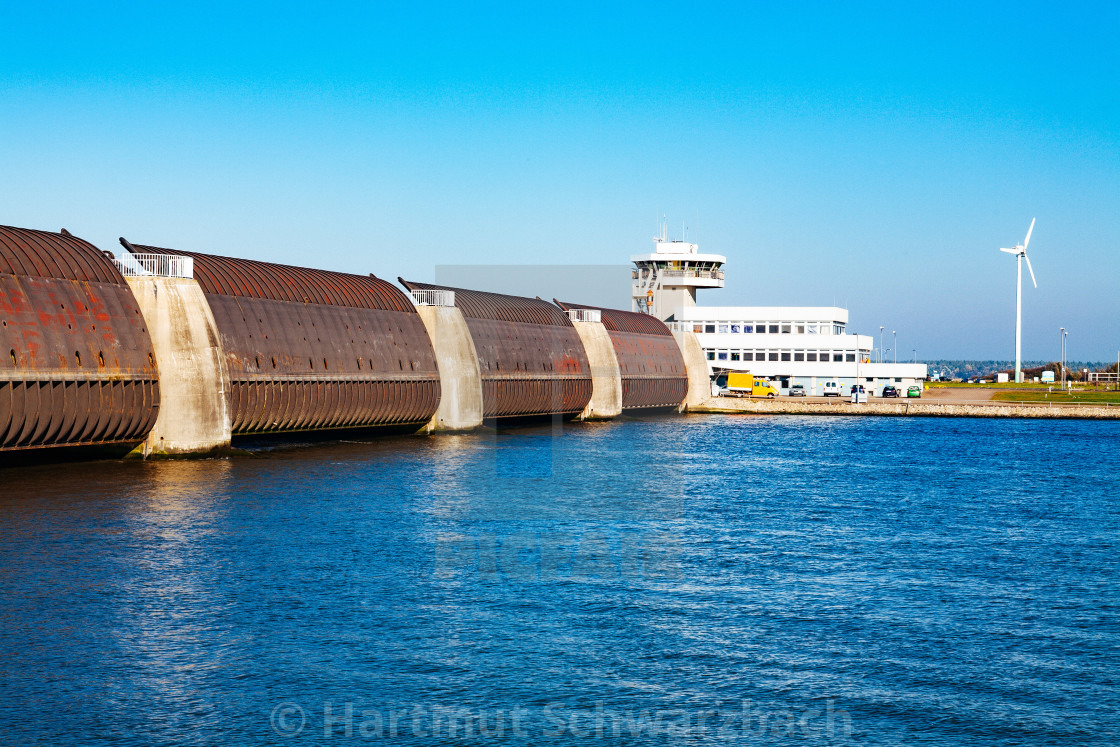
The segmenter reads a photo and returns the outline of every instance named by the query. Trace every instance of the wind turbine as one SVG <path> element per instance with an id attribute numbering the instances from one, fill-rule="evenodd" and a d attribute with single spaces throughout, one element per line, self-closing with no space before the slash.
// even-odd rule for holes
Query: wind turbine
<path id="1" fill-rule="evenodd" d="M 1021 271 L 1023 259 L 1025 259 L 1035 288 L 1037 288 L 1037 283 L 1026 252 L 1036 219 L 1033 218 L 1023 243 L 1010 248 L 1001 248 L 1000 251 L 1015 255 L 1017 260 L 1016 324 L 1015 349 L 1015 382 L 1020 384 L 1022 380 L 1021 363 L 1021 299 L 1022 277 Z"/>

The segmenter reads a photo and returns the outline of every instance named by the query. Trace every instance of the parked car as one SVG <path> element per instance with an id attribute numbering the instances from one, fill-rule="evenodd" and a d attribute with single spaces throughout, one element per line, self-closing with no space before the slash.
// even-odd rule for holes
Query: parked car
<path id="1" fill-rule="evenodd" d="M 908 388 L 907 397 L 910 398 L 920 398 L 922 395 L 922 387 L 915 385 Z"/>
<path id="2" fill-rule="evenodd" d="M 824 382 L 823 387 L 823 396 L 827 397 L 830 396 L 841 396 L 841 392 L 839 384 L 833 381 L 831 382 Z"/>
<path id="3" fill-rule="evenodd" d="M 796 383 L 791 386 L 789 390 L 789 396 L 806 396 L 806 391 L 804 385 L 799 383 Z"/>
<path id="4" fill-rule="evenodd" d="M 891 385 L 885 385 L 883 388 L 880 396 L 883 398 L 898 398 L 900 394 L 897 388 Z"/>

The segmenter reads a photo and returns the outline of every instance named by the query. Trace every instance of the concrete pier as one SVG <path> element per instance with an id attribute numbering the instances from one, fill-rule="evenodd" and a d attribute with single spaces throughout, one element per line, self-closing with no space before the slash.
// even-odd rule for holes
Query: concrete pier
<path id="1" fill-rule="evenodd" d="M 155 454 L 183 454 L 205 452 L 229 446 L 231 437 L 229 398 L 230 386 L 228 370 L 212 312 L 198 283 L 190 278 L 140 276 L 126 278 L 150 332 L 160 379 L 161 401 L 155 424 L 140 448 L 144 456 Z"/>
<path id="2" fill-rule="evenodd" d="M 473 340 L 461 311 L 453 306 L 432 306 L 422 305 L 417 308 L 434 347 L 441 383 L 441 397 L 437 411 L 425 427 L 424 431 L 465 431 L 480 427 L 483 421 L 483 396 L 479 363 Z"/>
<path id="3" fill-rule="evenodd" d="M 572 321 L 574 326 L 582 342 L 589 361 L 592 377 L 592 398 L 577 419 L 584 420 L 604 420 L 616 417 L 622 413 L 622 386 L 621 373 L 613 343 L 607 330 L 601 322 L 587 321 Z"/>
<path id="4" fill-rule="evenodd" d="M 709 364 L 697 337 L 694 333 L 685 331 L 674 331 L 673 335 L 681 351 L 688 374 L 688 391 L 679 411 L 693 411 L 702 406 L 711 396 L 711 373 Z"/>
<path id="5" fill-rule="evenodd" d="M 776 415 L 780 414 L 813 415 L 932 417 L 1028 418 L 1051 419 L 1120 419 L 1120 406 L 1060 405 L 1016 403 L 990 404 L 965 404 L 912 399 L 889 401 L 874 401 L 863 404 L 853 404 L 843 399 L 821 402 L 787 398 L 773 399 L 760 399 L 721 397 L 710 397 L 689 411 L 703 413 Z"/>

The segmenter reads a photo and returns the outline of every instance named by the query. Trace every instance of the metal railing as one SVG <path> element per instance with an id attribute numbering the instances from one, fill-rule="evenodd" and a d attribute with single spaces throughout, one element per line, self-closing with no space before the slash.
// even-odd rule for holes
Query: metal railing
<path id="1" fill-rule="evenodd" d="M 113 258 L 114 263 L 124 277 L 158 277 L 193 278 L 193 258 L 189 256 L 157 254 L 125 253 L 119 258 Z"/>
<path id="2" fill-rule="evenodd" d="M 455 307 L 455 293 L 453 290 L 431 289 L 414 289 L 410 291 L 414 303 L 418 306 Z"/>
<path id="3" fill-rule="evenodd" d="M 566 310 L 571 321 L 588 322 L 601 322 L 601 310 L 597 309 L 575 308 Z"/>
<path id="4" fill-rule="evenodd" d="M 720 280 L 725 280 L 724 271 L 688 270 L 661 270 L 657 276 L 661 278 L 694 278 Z M 643 279 L 649 275 L 641 275 L 638 270 L 632 270 L 632 279 Z"/>

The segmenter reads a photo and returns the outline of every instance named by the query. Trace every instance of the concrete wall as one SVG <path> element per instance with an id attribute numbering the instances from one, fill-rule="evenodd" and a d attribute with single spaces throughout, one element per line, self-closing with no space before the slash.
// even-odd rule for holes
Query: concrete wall
<path id="1" fill-rule="evenodd" d="M 611 419 L 618 416 L 622 411 L 622 385 L 620 369 L 612 340 L 604 325 L 600 322 L 573 321 L 574 326 L 581 339 L 590 364 L 593 390 L 591 400 L 577 418 L 583 420 Z"/>
<path id="2" fill-rule="evenodd" d="M 436 413 L 425 427 L 426 431 L 462 431 L 479 427 L 483 421 L 483 397 L 479 362 L 471 335 L 461 311 L 454 307 L 419 306 L 418 310 L 434 347 L 441 383 L 441 397 Z"/>
<path id="3" fill-rule="evenodd" d="M 711 371 L 704 351 L 695 333 L 682 331 L 675 331 L 673 335 L 683 355 L 688 375 L 688 392 L 681 406 L 681 411 L 692 411 L 699 407 L 711 397 Z"/>
<path id="4" fill-rule="evenodd" d="M 879 401 L 856 405 L 842 399 L 828 402 L 806 402 L 799 398 L 770 400 L 723 397 L 711 397 L 704 403 L 693 410 L 697 412 L 722 413 L 823 415 L 874 416 L 953 417 L 1018 418 L 1120 419 L 1120 407 L 1080 405 L 1071 406 L 1040 404 L 1006 403 L 985 405 L 922 401 L 917 399 L 892 402 Z"/>
<path id="5" fill-rule="evenodd" d="M 127 279 L 150 333 L 159 374 L 161 397 L 159 412 L 154 426 L 141 447 L 143 454 L 182 454 L 207 451 L 229 446 L 231 436 L 231 424 L 229 403 L 229 375 L 213 315 L 200 287 L 194 279 L 137 277 Z"/>

